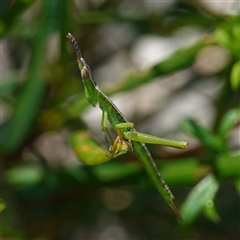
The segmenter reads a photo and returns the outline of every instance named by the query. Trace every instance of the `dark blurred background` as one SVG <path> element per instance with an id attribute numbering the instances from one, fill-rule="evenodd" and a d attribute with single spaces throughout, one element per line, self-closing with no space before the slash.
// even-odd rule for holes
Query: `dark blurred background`
<path id="1" fill-rule="evenodd" d="M 240 239 L 239 202 L 240 185 L 239 170 L 240 121 L 239 108 L 240 64 L 240 5 L 238 1 L 152 1 L 59 1 L 55 0 L 9 1 L 1 1 L 0 43 L 1 55 L 1 90 L 0 94 L 1 126 L 1 154 L 0 233 L 3 239 L 137 239 Z M 189 142 L 189 148 L 183 151 L 165 147 L 149 145 L 150 150 L 164 178 L 169 185 L 176 198 L 175 203 L 180 209 L 186 222 L 180 223 L 157 191 L 134 154 L 126 154 L 101 165 L 87 166 L 83 163 L 105 151 L 106 147 L 101 131 L 101 110 L 90 106 L 86 100 L 79 72 L 73 50 L 65 35 L 69 32 L 74 35 L 80 46 L 83 56 L 90 66 L 96 81 L 103 91 L 109 95 L 130 122 L 134 122 L 137 130 L 154 135 Z"/>

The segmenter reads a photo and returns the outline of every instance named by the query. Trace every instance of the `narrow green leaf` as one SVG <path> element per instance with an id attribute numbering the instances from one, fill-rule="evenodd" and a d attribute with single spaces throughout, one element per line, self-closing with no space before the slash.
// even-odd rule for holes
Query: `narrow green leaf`
<path id="1" fill-rule="evenodd" d="M 215 177 L 211 174 L 209 174 L 196 185 L 188 195 L 188 196 L 181 208 L 181 212 L 184 218 L 184 222 L 181 224 L 188 225 L 192 224 L 204 208 L 204 207 L 208 206 L 211 201 L 213 202 L 213 200 L 219 187 L 219 185 Z"/>
<path id="2" fill-rule="evenodd" d="M 109 162 L 109 163 L 97 165 L 92 168 L 92 172 L 98 180 L 102 181 L 103 182 L 107 182 L 121 180 L 125 179 L 126 177 L 130 177 L 141 172 L 142 170 L 141 166 L 134 164 L 130 163 L 126 164 L 123 164 L 115 162 Z"/>
<path id="3" fill-rule="evenodd" d="M 183 48 L 178 50 L 175 52 L 168 58 L 160 62 L 151 68 L 147 71 L 140 73 L 132 73 L 125 78 L 116 88 L 111 90 L 111 94 L 118 91 L 120 87 L 121 89 L 122 90 L 127 90 L 132 89 L 137 86 L 144 83 L 152 80 L 157 77 L 163 76 L 163 75 L 172 73 L 181 69 L 183 69 L 189 67 L 193 62 L 196 56 L 199 51 L 204 45 L 202 42 L 199 42 L 194 45 L 187 48 Z"/>
<path id="4" fill-rule="evenodd" d="M 240 110 L 236 108 L 228 111 L 224 116 L 221 121 L 218 130 L 218 134 L 222 137 L 220 138 L 225 139 L 230 131 L 240 120 Z"/>
<path id="5" fill-rule="evenodd" d="M 37 184 L 42 180 L 44 179 L 44 169 L 41 167 L 37 165 L 30 164 L 28 165 L 21 165 L 8 170 L 5 176 L 7 182 L 17 187 L 31 187 Z"/>
<path id="6" fill-rule="evenodd" d="M 233 66 L 231 73 L 230 79 L 231 85 L 233 89 L 237 89 L 240 85 L 240 61 L 236 62 Z"/>
<path id="7" fill-rule="evenodd" d="M 200 125 L 195 121 L 191 119 L 185 119 L 181 124 L 182 127 L 185 132 L 197 138 L 202 144 L 211 149 L 216 151 L 220 151 L 221 152 L 226 150 L 226 147 L 223 142 L 222 139 L 215 135 L 209 130 L 205 128 Z"/>
<path id="8" fill-rule="evenodd" d="M 217 42 L 221 45 L 227 48 L 230 48 L 231 50 L 231 46 L 232 42 L 231 37 L 228 33 L 227 31 L 222 28 L 217 28 L 214 33 L 214 36 Z"/>
<path id="9" fill-rule="evenodd" d="M 158 168 L 159 169 L 161 169 L 161 172 L 164 177 L 165 181 L 170 185 L 174 185 L 174 186 L 178 185 L 182 185 L 191 183 L 194 184 L 201 179 L 198 179 L 204 174 L 208 173 L 209 169 L 210 168 L 202 167 L 197 159 L 193 158 L 187 158 L 185 159 L 176 159 L 176 161 L 175 162 L 173 158 L 171 161 L 166 160 L 166 162 L 161 159 L 161 161 L 156 160 Z"/>
<path id="10" fill-rule="evenodd" d="M 203 210 L 204 210 L 204 214 L 209 220 L 214 222 L 217 223 L 221 220 L 219 215 L 218 215 L 217 211 L 215 207 L 214 201 L 212 200 L 207 200 Z"/>
<path id="11" fill-rule="evenodd" d="M 239 176 L 240 162 L 240 154 L 238 152 L 236 155 L 230 154 L 220 154 L 216 160 L 215 164 L 218 175 L 222 178 L 226 178 Z"/>

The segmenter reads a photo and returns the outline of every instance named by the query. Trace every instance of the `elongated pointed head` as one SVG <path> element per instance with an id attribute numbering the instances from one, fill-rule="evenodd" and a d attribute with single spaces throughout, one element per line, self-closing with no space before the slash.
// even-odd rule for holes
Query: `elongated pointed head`
<path id="1" fill-rule="evenodd" d="M 82 55 L 80 49 L 76 40 L 72 34 L 70 33 L 67 34 L 69 35 L 65 36 L 70 40 L 71 44 L 72 45 L 75 52 L 76 57 L 79 69 L 80 70 L 83 83 L 84 87 L 85 94 L 88 101 L 91 105 L 95 107 L 98 101 L 98 91 L 96 87 L 96 84 L 92 77 L 90 68 L 82 57 Z"/>

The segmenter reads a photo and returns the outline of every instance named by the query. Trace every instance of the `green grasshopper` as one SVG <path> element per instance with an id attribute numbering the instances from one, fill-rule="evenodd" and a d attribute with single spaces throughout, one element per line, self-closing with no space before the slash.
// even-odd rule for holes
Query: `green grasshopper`
<path id="1" fill-rule="evenodd" d="M 157 189 L 167 203 L 175 213 L 179 220 L 183 221 L 182 217 L 175 205 L 173 201 L 174 197 L 161 175 L 150 153 L 145 144 L 145 143 L 156 144 L 173 147 L 181 149 L 186 149 L 188 145 L 188 142 L 170 140 L 138 132 L 134 129 L 134 124 L 126 120 L 124 116 L 112 101 L 103 92 L 93 79 L 90 68 L 82 56 L 80 49 L 75 39 L 72 34 L 68 33 L 67 37 L 70 41 L 74 49 L 77 60 L 78 66 L 80 70 L 86 98 L 91 105 L 95 107 L 97 103 L 102 111 L 102 116 L 101 127 L 106 141 L 109 147 L 104 157 L 108 160 L 125 153 L 132 151 L 136 154 L 151 179 L 154 183 Z M 117 138 L 113 142 L 107 126 L 108 121 L 117 134 Z M 104 162 L 106 162 L 105 158 Z"/>

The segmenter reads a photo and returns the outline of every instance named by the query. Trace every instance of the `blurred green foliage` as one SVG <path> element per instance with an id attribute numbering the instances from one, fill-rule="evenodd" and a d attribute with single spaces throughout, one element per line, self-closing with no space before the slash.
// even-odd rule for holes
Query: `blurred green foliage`
<path id="1" fill-rule="evenodd" d="M 0 201 L 1 231 L 3 239 L 111 239 L 118 235 L 120 239 L 239 239 L 239 160 L 239 131 L 240 115 L 239 111 L 240 59 L 240 15 L 224 16 L 213 12 L 196 2 L 174 1 L 166 10 L 147 8 L 144 1 L 137 2 L 117 1 L 59 1 L 55 0 L 39 1 L 9 1 L 1 2 L 0 26 L 1 46 L 1 87 L 0 96 L 2 116 L 1 125 L 1 197 Z M 68 143 L 70 136 L 77 137 L 71 140 L 79 158 L 84 162 L 94 157 L 104 156 L 104 149 L 91 137 L 82 117 L 88 104 L 85 98 L 73 53 L 65 36 L 69 31 L 76 37 L 87 61 L 93 69 L 122 49 L 129 50 L 138 38 L 149 35 L 162 36 L 171 36 L 180 29 L 192 27 L 200 30 L 205 33 L 198 41 L 177 50 L 169 56 L 146 70 L 133 72 L 116 77 L 117 81 L 113 87 L 106 89 L 107 94 L 132 90 L 154 81 L 159 81 L 159 77 L 173 74 L 185 69 L 192 69 L 191 81 L 184 85 L 181 89 L 191 89 L 200 82 L 205 82 L 214 77 L 220 84 L 220 91 L 217 96 L 211 96 L 214 100 L 214 120 L 210 127 L 205 126 L 192 115 L 182 121 L 182 129 L 190 138 L 190 150 L 183 152 L 179 152 L 172 156 L 157 154 L 163 150 L 158 147 L 151 148 L 161 173 L 176 197 L 176 204 L 181 207 L 185 222 L 181 226 L 163 201 L 133 155 L 122 156 L 108 163 L 89 167 L 78 164 L 66 165 L 72 155 L 63 155 L 71 150 Z M 209 47 L 217 47 L 225 50 L 230 58 L 223 67 L 209 74 L 194 71 L 194 65 L 201 51 Z M 112 33 L 99 34 L 99 29 L 112 22 L 116 26 L 129 25 L 136 34 L 126 45 L 99 51 Z M 62 153 L 59 148 L 50 147 L 50 152 L 58 154 L 52 158 L 46 151 L 39 148 L 40 143 L 53 134 L 60 134 L 65 140 L 62 148 L 67 150 Z M 132 122 L 140 122 L 136 115 Z M 143 118 L 141 124 L 150 116 Z M 194 138 L 198 145 L 192 143 Z"/>

